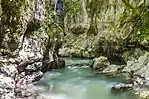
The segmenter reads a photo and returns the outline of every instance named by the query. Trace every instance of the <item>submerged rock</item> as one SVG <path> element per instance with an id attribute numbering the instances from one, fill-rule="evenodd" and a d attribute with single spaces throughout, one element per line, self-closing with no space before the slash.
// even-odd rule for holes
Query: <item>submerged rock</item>
<path id="1" fill-rule="evenodd" d="M 114 92 L 115 93 L 127 91 L 133 89 L 133 84 L 128 84 L 120 83 L 116 85 L 111 88 L 111 92 Z"/>

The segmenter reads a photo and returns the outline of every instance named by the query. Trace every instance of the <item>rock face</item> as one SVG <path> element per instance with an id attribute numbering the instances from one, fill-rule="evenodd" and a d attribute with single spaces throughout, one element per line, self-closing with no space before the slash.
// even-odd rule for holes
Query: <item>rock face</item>
<path id="1" fill-rule="evenodd" d="M 1 99 L 16 99 L 15 94 L 15 90 L 14 92 L 15 88 L 15 80 L 10 77 L 7 76 L 3 74 L 1 74 L 0 77 L 0 95 Z"/>
<path id="2" fill-rule="evenodd" d="M 147 56 L 149 56 L 148 52 L 146 52 L 137 59 L 132 60 L 128 61 L 126 66 L 124 67 L 123 72 L 127 72 L 128 74 L 128 72 L 134 77 L 132 78 L 136 80 L 134 80 L 134 84 L 135 88 L 134 86 L 135 93 L 139 98 L 137 99 L 148 99 L 149 95 L 149 86 L 148 88 L 149 83 L 148 79 L 149 75 L 149 68 L 148 70 L 149 65 L 148 67 L 149 61 L 149 57 Z"/>
<path id="3" fill-rule="evenodd" d="M 148 31 L 147 33 L 148 27 L 148 23 L 143 19 L 148 19 L 148 15 L 142 16 L 138 18 L 139 14 L 141 15 L 142 10 L 140 9 L 149 5 L 149 1 L 138 0 L 140 1 L 131 0 L 133 1 L 122 0 L 116 1 L 118 0 L 80 0 L 72 1 L 66 0 L 67 4 L 69 5 L 67 8 L 70 6 L 75 6 L 72 4 L 76 4 L 76 7 L 72 8 L 70 7 L 71 8 L 71 12 L 66 13 L 65 22 L 65 30 L 66 34 L 65 41 L 63 44 L 63 48 L 59 50 L 64 53 L 59 53 L 60 55 L 65 56 L 70 56 L 89 57 L 93 57 L 106 56 L 109 58 L 118 58 L 125 53 L 123 52 L 125 51 L 132 50 L 129 48 L 142 47 L 140 48 L 148 47 L 149 42 L 148 41 Z M 139 19 L 142 20 L 143 23 L 140 24 L 137 20 Z M 142 36 L 140 36 L 141 33 L 146 33 Z M 127 8 L 128 4 L 129 4 L 130 9 Z M 132 13 L 136 11 L 137 15 Z M 141 27 L 136 26 L 141 25 Z M 136 21 L 133 21 L 133 19 L 136 20 Z M 133 9 L 135 10 L 130 10 Z M 142 28 L 145 27 L 147 28 Z"/>
<path id="4" fill-rule="evenodd" d="M 37 99 L 39 93 L 38 92 L 34 87 L 33 82 L 37 81 L 42 77 L 45 72 L 54 68 L 64 67 L 65 64 L 64 61 L 58 59 L 57 54 L 59 47 L 61 46 L 63 33 L 60 33 L 57 27 L 53 28 L 55 24 L 51 23 L 56 21 L 52 18 L 53 5 L 54 3 L 53 1 L 45 0 L 0 0 L 0 56 L 0 99 Z M 50 29 L 54 30 L 55 31 L 50 31 Z M 39 99 L 42 99 L 41 96 Z"/>
<path id="5" fill-rule="evenodd" d="M 148 79 L 149 75 L 149 53 L 145 53 L 144 55 L 140 56 L 138 60 L 129 61 L 128 60 L 127 65 L 123 70 L 123 72 L 132 72 L 133 74 L 134 75 L 138 76 L 137 75 L 146 78 L 144 79 Z"/>
<path id="6" fill-rule="evenodd" d="M 16 99 L 15 93 L 16 95 L 15 91 L 16 87 L 16 83 L 15 78 L 18 73 L 17 69 L 15 65 L 5 66 L 7 65 L 3 66 L 5 65 L 2 66 L 1 64 L 0 71 L 0 90 L 1 88 L 0 93 L 0 98 L 3 99 Z"/>

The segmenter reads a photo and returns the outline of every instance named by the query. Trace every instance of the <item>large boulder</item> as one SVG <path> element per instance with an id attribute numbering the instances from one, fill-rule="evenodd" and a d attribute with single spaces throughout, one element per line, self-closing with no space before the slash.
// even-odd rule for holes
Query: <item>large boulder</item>
<path id="1" fill-rule="evenodd" d="M 93 61 L 92 67 L 94 70 L 98 70 L 101 71 L 106 68 L 106 67 L 110 65 L 110 63 L 107 58 L 107 57 L 102 56 L 98 58 L 94 58 Z"/>

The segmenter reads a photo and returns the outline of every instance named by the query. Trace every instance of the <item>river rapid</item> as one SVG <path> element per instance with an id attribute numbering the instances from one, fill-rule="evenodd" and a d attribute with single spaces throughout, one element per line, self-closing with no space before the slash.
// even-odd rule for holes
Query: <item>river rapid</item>
<path id="1" fill-rule="evenodd" d="M 94 73 L 92 69 L 88 66 L 90 65 L 92 61 L 91 59 L 73 58 L 64 58 L 66 62 L 66 67 L 61 69 L 56 69 L 46 73 L 42 79 L 38 82 L 37 86 L 41 88 L 42 90 L 41 94 L 45 96 L 49 99 L 134 99 L 130 94 L 129 96 L 128 92 L 122 93 L 111 93 L 110 91 L 111 87 L 118 83 L 120 83 L 124 81 L 124 80 L 119 78 L 113 77 L 108 77 Z"/>

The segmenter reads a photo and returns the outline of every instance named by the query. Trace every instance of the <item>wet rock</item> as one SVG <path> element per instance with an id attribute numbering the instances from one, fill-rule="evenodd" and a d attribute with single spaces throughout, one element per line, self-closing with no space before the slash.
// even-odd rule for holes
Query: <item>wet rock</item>
<path id="1" fill-rule="evenodd" d="M 31 97 L 33 97 L 37 96 L 38 95 L 38 91 L 36 89 L 35 91 L 35 86 L 31 84 L 28 84 L 26 88 L 26 89 L 21 92 L 21 96 L 19 96 L 23 98 L 24 97 L 31 99 Z M 34 99 L 35 99 L 36 98 L 34 98 Z"/>
<path id="2" fill-rule="evenodd" d="M 18 67 L 17 65 L 17 69 L 19 73 L 20 73 L 26 70 L 26 67 L 29 68 L 34 68 L 32 67 L 31 66 L 31 65 L 35 65 L 36 67 L 35 68 L 39 67 L 38 68 L 38 69 L 42 67 L 42 63 L 38 64 L 39 61 L 40 63 L 42 59 L 40 58 L 33 58 L 35 59 L 26 60 L 22 61 L 19 65 Z M 37 66 L 38 65 L 40 66 Z M 29 67 L 27 67 L 27 66 L 28 66 Z"/>
<path id="3" fill-rule="evenodd" d="M 36 62 L 36 63 L 29 65 L 25 68 L 25 73 L 26 75 L 30 75 L 34 72 L 36 72 L 40 70 L 41 70 L 42 66 L 42 62 Z"/>
<path id="4" fill-rule="evenodd" d="M 128 84 L 120 83 L 116 85 L 111 88 L 111 92 L 115 92 L 114 93 L 127 91 L 133 89 L 133 84 Z"/>
<path id="5" fill-rule="evenodd" d="M 65 61 L 63 60 L 58 59 L 58 60 L 51 61 L 51 62 L 48 60 L 44 60 L 43 65 L 41 70 L 44 74 L 46 71 L 49 71 L 53 69 L 56 69 L 65 67 Z"/>
<path id="6" fill-rule="evenodd" d="M 110 65 L 105 68 L 102 72 L 102 73 L 114 76 L 116 76 L 116 74 L 121 72 L 121 71 L 124 66 L 125 65 L 116 65 L 112 64 L 114 65 Z"/>
<path id="7" fill-rule="evenodd" d="M 50 64 L 50 68 L 52 69 L 56 69 L 65 67 L 65 61 L 63 60 L 59 60 L 57 61 L 52 61 Z"/>
<path id="8" fill-rule="evenodd" d="M 83 63 L 79 64 L 80 63 L 76 64 L 72 64 L 71 67 L 87 67 L 91 65 L 92 64 L 87 63 Z M 69 65 L 68 64 L 68 66 L 69 66 Z"/>
<path id="9" fill-rule="evenodd" d="M 65 61 L 61 59 L 59 59 L 58 62 L 58 68 L 62 68 L 65 67 Z"/>
<path id="10" fill-rule="evenodd" d="M 33 63 L 32 65 L 28 65 L 25 69 L 25 74 L 27 75 L 31 75 L 32 73 L 37 71 L 38 70 L 34 65 Z"/>
<path id="11" fill-rule="evenodd" d="M 39 71 L 38 72 L 34 72 L 30 75 L 28 75 L 26 76 L 27 80 L 27 82 L 33 82 L 38 81 L 42 78 L 43 74 L 43 72 Z"/>
<path id="12" fill-rule="evenodd" d="M 39 77 L 40 74 L 41 76 L 40 72 L 37 74 L 36 72 L 32 75 L 25 76 L 25 72 L 23 72 L 17 76 L 15 80 L 16 80 L 16 86 L 15 91 L 17 94 L 16 95 L 17 99 L 25 99 L 23 98 L 28 99 L 32 99 L 32 98 L 32 97 L 36 97 L 38 94 L 38 90 L 35 89 L 35 87 L 32 82 L 34 81 L 32 80 L 37 80 L 36 76 L 37 77 Z M 33 98 L 34 99 L 35 99 L 37 98 Z"/>
<path id="13" fill-rule="evenodd" d="M 108 61 L 107 57 L 102 56 L 98 58 L 94 58 L 93 61 L 92 67 L 94 70 L 98 70 L 101 71 L 106 68 L 106 67 L 110 65 L 109 61 Z"/>

